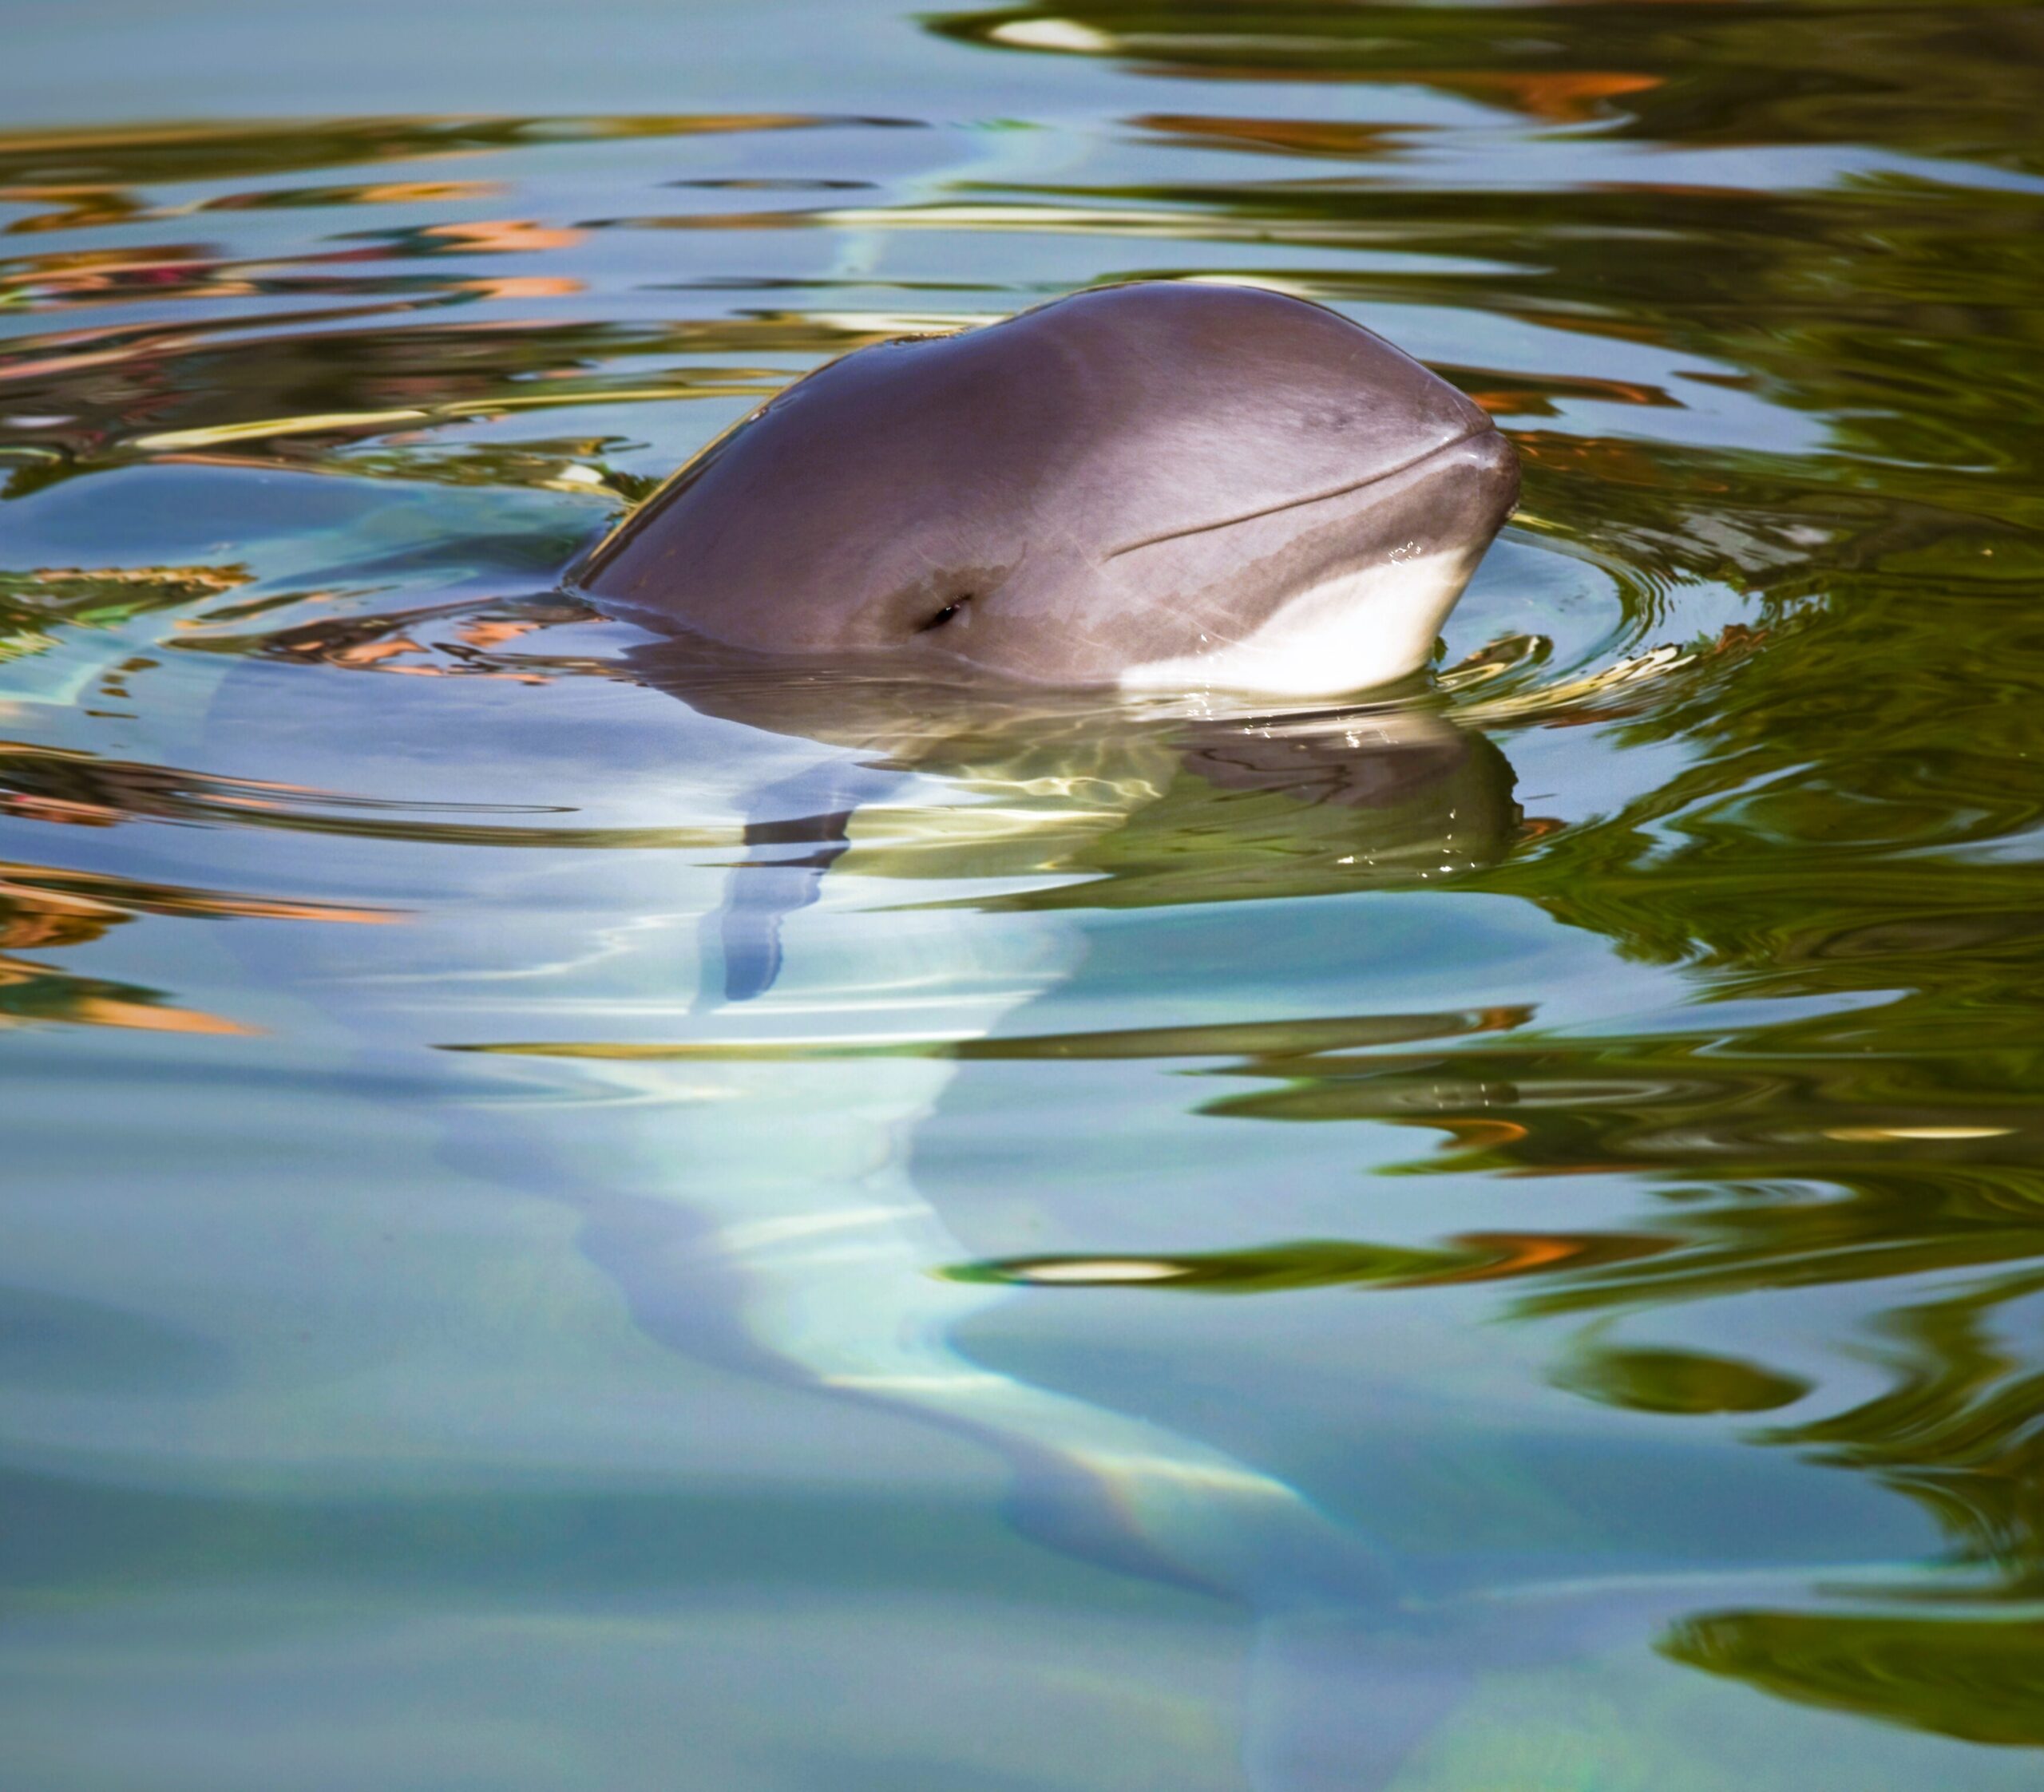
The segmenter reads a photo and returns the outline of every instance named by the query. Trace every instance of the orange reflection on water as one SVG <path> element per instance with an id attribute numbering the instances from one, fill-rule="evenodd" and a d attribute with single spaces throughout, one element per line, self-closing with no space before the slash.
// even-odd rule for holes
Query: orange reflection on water
<path id="1" fill-rule="evenodd" d="M 957 1266 L 946 1272 L 956 1279 L 1060 1288 L 1133 1287 L 1221 1295 L 1270 1294 L 1341 1288 L 1416 1288 L 1509 1280 L 1635 1261 L 1674 1249 L 1680 1240 L 1653 1232 L 1474 1232 L 1452 1236 L 1437 1246 L 1416 1247 L 1345 1240 L 1298 1240 L 1230 1251 L 1192 1253 L 1060 1254 L 997 1260 Z"/>
<path id="2" fill-rule="evenodd" d="M 486 180 L 462 181 L 402 181 L 327 187 L 279 193 L 263 190 L 221 196 L 207 201 L 200 209 L 204 211 L 236 210 L 282 204 L 408 204 L 468 201 L 501 196 L 505 189 L 502 183 Z"/>
<path id="3" fill-rule="evenodd" d="M 0 187 L 0 202 L 53 204 L 58 208 L 16 220 L 6 227 L 7 234 L 24 234 L 128 224 L 152 215 L 149 209 L 125 191 L 99 185 L 23 184 Z"/>
<path id="4" fill-rule="evenodd" d="M 1498 70 L 1419 71 L 1380 77 L 1430 85 L 1481 101 L 1496 101 L 1548 123 L 1563 125 L 1581 125 L 1610 114 L 1606 102 L 1622 96 L 1651 90 L 1664 84 L 1659 76 L 1627 72 L 1517 72 Z"/>
<path id="5" fill-rule="evenodd" d="M 450 289 L 483 299 L 503 299 L 571 296 L 586 291 L 585 282 L 571 276 L 526 275 L 477 279 L 461 283 L 458 287 Z"/>
<path id="6" fill-rule="evenodd" d="M 142 914 L 191 918 L 250 918 L 376 925 L 401 918 L 389 910 L 267 897 L 138 880 L 113 874 L 14 862 L 0 864 L 0 1029 L 40 1023 L 209 1035 L 247 1035 L 261 1030 L 217 1015 L 168 1002 L 154 989 L 78 975 L 70 970 L 13 954 L 25 950 L 62 951 L 89 944 Z"/>
<path id="7" fill-rule="evenodd" d="M 137 913 L 382 924 L 401 919 L 396 912 L 382 908 L 247 895 L 217 890 L 145 882 L 112 874 L 0 860 L 0 945 L 20 946 L 32 943 L 20 929 L 29 916 L 102 917 L 101 924 L 74 939 L 95 938 L 104 926 Z"/>
<path id="8" fill-rule="evenodd" d="M 0 956 L 0 1028 L 46 1022 L 192 1034 L 252 1035 L 260 1030 L 210 1013 L 158 1003 L 149 991 L 77 979 L 32 961 Z"/>
<path id="9" fill-rule="evenodd" d="M 32 794 L 0 790 L 0 813 L 62 825 L 112 827 L 125 818 L 121 812 L 107 805 Z"/>
<path id="10" fill-rule="evenodd" d="M 1357 158 L 1397 150 L 1416 127 L 1404 125 L 1183 114 L 1147 114 L 1134 118 L 1132 124 L 1190 146 L 1247 148 Z"/>
<path id="11" fill-rule="evenodd" d="M 420 235 L 446 241 L 463 252 L 504 253 L 531 253 L 575 247 L 584 240 L 586 232 L 578 228 L 545 227 L 529 220 L 497 220 L 438 224 L 425 227 Z"/>
<path id="12" fill-rule="evenodd" d="M 1562 1269 L 1589 1268 L 1654 1256 L 1674 1248 L 1678 1240 L 1652 1234 L 1613 1232 L 1584 1234 L 1521 1232 L 1480 1232 L 1458 1235 L 1450 1242 L 1480 1256 L 1468 1267 L 1424 1277 L 1428 1282 L 1455 1283 L 1504 1280 Z"/>
<path id="13" fill-rule="evenodd" d="M 1552 416 L 1557 413 L 1557 401 L 1583 400 L 1659 409 L 1681 408 L 1680 402 L 1663 387 L 1643 382 L 1590 376 L 1545 374 L 1530 378 L 1481 370 L 1461 373 L 1463 380 L 1488 382 L 1482 386 L 1464 385 L 1467 394 L 1491 416 Z"/>

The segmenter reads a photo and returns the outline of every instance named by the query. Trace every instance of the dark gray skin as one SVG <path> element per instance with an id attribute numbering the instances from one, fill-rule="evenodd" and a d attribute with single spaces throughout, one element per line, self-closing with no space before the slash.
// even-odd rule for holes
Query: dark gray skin
<path id="1" fill-rule="evenodd" d="M 992 674 L 1048 685 L 1222 687 L 1301 695 L 1357 689 L 1417 671 L 1430 655 L 1438 624 L 1517 498 L 1517 458 L 1476 405 L 1381 338 L 1320 307 L 1258 290 L 1162 281 L 1089 291 L 964 334 L 882 343 L 854 353 L 796 382 L 691 461 L 592 552 L 576 581 L 601 607 L 632 619 L 757 652 L 887 658 L 936 672 L 967 662 Z"/>

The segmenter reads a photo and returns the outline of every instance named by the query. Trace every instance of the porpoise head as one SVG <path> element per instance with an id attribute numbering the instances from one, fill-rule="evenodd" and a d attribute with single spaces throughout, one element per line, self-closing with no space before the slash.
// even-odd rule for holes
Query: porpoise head
<path id="1" fill-rule="evenodd" d="M 576 580 L 601 609 L 750 652 L 842 657 L 878 655 L 937 677 L 969 668 L 1044 685 L 1242 690 L 1293 697 L 1347 692 L 1400 678 L 1426 664 L 1441 623 L 1519 493 L 1515 454 L 1472 401 L 1377 335 L 1321 307 L 1262 290 L 1158 281 L 1092 290 L 961 334 L 877 343 L 828 365 L 790 386 L 696 457 L 596 547 Z"/>

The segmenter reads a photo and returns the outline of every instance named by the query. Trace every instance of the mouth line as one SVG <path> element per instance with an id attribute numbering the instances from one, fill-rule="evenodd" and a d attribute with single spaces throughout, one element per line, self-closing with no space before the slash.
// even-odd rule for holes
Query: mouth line
<path id="1" fill-rule="evenodd" d="M 1369 477 L 1299 497 L 1211 521 L 1159 532 L 1112 548 L 1101 557 L 1102 564 L 1143 548 L 1189 536 L 1217 531 L 1356 493 L 1409 473 L 1431 461 L 1486 434 L 1496 433 L 1487 424 Z"/>

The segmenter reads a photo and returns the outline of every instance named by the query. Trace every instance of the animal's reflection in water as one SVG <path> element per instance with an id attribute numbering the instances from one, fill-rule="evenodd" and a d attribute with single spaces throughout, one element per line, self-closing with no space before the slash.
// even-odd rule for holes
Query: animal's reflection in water
<path id="1" fill-rule="evenodd" d="M 818 744 L 809 762 L 762 785 L 743 820 L 745 847 L 701 923 L 698 995 L 687 1034 L 660 1064 L 607 1065 L 652 1097 L 681 1062 L 690 1095 L 671 1117 L 690 1174 L 671 1201 L 598 1197 L 585 1245 L 628 1292 L 640 1323 L 674 1345 L 782 1381 L 881 1404 L 992 1447 L 1011 1468 L 1013 1521 L 1047 1544 L 1117 1569 L 1208 1590 L 1254 1613 L 1260 1640 L 1246 1721 L 1251 1777 L 1260 1787 L 1369 1786 L 1388 1773 L 1460 1684 L 1460 1670 L 1399 1615 L 1396 1580 L 1369 1546 L 1281 1481 L 1194 1438 L 986 1369 L 953 1347 L 955 1331 L 1001 1291 L 936 1273 L 966 1255 L 911 1180 L 908 1145 L 953 1072 L 932 1042 L 957 1046 L 985 1034 L 1072 974 L 1084 950 L 1079 906 L 1294 896 L 1414 882 L 1488 863 L 1507 850 L 1518 821 L 1509 765 L 1492 744 L 1408 702 L 1233 715 L 1139 712 L 1097 699 L 913 679 L 841 661 L 804 667 L 663 643 L 632 656 L 632 673 L 703 712 Z M 834 904 L 830 886 L 856 868 L 934 899 L 879 909 Z"/>
<path id="2" fill-rule="evenodd" d="M 1491 742 L 1405 700 L 1258 712 L 1234 702 L 1134 709 L 1097 695 L 1031 691 L 1004 682 L 909 677 L 885 663 L 755 658 L 693 643 L 654 643 L 629 656 L 632 674 L 703 713 L 819 744 L 814 761 L 758 789 L 743 825 L 747 856 L 730 879 L 711 931 L 724 957 L 724 1000 L 763 995 L 778 975 L 786 921 L 819 896 L 823 875 L 847 849 L 861 806 L 889 805 L 921 775 L 980 794 L 953 844 L 912 828 L 899 846 L 868 843 L 862 859 L 876 875 L 913 877 L 1061 870 L 1034 900 L 1062 907 L 1056 892 L 1090 871 L 1074 907 L 1338 893 L 1378 883 L 1409 883 L 1492 863 L 1507 848 L 1519 820 L 1509 765 Z"/>

